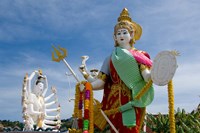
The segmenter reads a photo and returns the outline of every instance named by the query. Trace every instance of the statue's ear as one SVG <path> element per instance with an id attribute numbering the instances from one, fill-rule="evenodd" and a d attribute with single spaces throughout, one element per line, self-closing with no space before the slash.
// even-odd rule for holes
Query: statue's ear
<path id="1" fill-rule="evenodd" d="M 130 37 L 131 35 L 131 39 L 133 39 L 134 35 L 134 32 L 131 32 Z"/>
<path id="2" fill-rule="evenodd" d="M 113 38 L 115 41 L 117 40 L 115 35 L 114 33 Z"/>

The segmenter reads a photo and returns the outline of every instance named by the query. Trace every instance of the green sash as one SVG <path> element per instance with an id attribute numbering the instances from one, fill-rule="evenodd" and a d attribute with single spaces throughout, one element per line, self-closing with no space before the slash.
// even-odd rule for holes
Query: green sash
<path id="1" fill-rule="evenodd" d="M 140 73 L 140 70 L 137 62 L 133 56 L 128 50 L 117 47 L 116 48 L 113 52 L 111 58 L 113 64 L 120 78 L 125 84 L 128 88 L 132 90 L 132 98 L 134 98 L 138 93 L 144 87 L 146 83 L 143 79 Z M 128 103 L 120 107 L 120 109 L 122 113 L 123 120 L 123 124 L 126 126 L 131 127 L 136 125 L 136 118 L 135 111 L 133 107 L 133 106 L 138 107 L 145 107 L 150 104 L 153 100 L 154 96 L 154 90 L 152 86 L 151 86 L 149 90 L 138 100 L 134 99 Z"/>

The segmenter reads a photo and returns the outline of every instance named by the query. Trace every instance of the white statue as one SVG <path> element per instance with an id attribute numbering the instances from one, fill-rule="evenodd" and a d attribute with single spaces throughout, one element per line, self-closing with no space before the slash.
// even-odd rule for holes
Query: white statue
<path id="1" fill-rule="evenodd" d="M 22 94 L 22 104 L 23 112 L 22 110 L 25 125 L 24 127 L 24 131 L 30 130 L 34 130 L 34 125 L 36 125 L 37 130 L 38 128 L 47 129 L 47 128 L 56 129 L 60 128 L 60 123 L 61 125 L 60 118 L 60 106 L 57 102 L 56 88 L 54 87 L 51 88 L 52 92 L 49 96 L 46 96 L 46 95 L 48 88 L 48 84 L 46 75 L 43 75 L 41 70 L 37 71 L 34 71 L 28 78 L 28 74 L 27 73 L 24 79 Z M 52 113 L 52 111 L 54 115 L 49 115 L 49 113 Z M 51 98 L 54 97 L 54 99 Z M 53 106 L 55 107 L 50 107 Z"/>

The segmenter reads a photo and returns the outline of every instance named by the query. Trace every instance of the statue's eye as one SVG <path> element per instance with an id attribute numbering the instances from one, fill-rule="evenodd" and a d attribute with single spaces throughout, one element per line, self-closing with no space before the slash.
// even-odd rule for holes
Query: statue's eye
<path id="1" fill-rule="evenodd" d="M 117 35 L 121 35 L 120 31 L 119 33 L 118 31 Z"/>
<path id="2" fill-rule="evenodd" d="M 127 31 L 124 31 L 123 34 L 127 34 Z"/>

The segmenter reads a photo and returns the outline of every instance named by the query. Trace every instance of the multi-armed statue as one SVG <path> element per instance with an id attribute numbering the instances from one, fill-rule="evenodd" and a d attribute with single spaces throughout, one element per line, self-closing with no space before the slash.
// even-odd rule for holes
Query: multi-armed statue
<path id="1" fill-rule="evenodd" d="M 48 128 L 56 130 L 60 128 L 60 123 L 61 125 L 60 118 L 60 106 L 58 103 L 56 92 L 57 91 L 55 87 L 52 87 L 51 90 L 52 91 L 50 95 L 46 97 L 46 94 L 48 90 L 48 83 L 46 75 L 43 75 L 41 70 L 37 71 L 34 71 L 29 77 L 27 73 L 25 77 L 24 78 L 22 92 L 22 110 L 24 121 L 25 126 L 24 127 L 24 131 L 27 131 L 34 130 L 34 126 L 36 126 L 36 129 L 43 128 L 41 129 L 46 129 Z M 48 115 L 52 113 L 54 114 L 54 115 Z M 56 115 L 55 114 L 55 112 L 57 112 Z M 54 97 L 54 99 L 51 98 Z"/>

